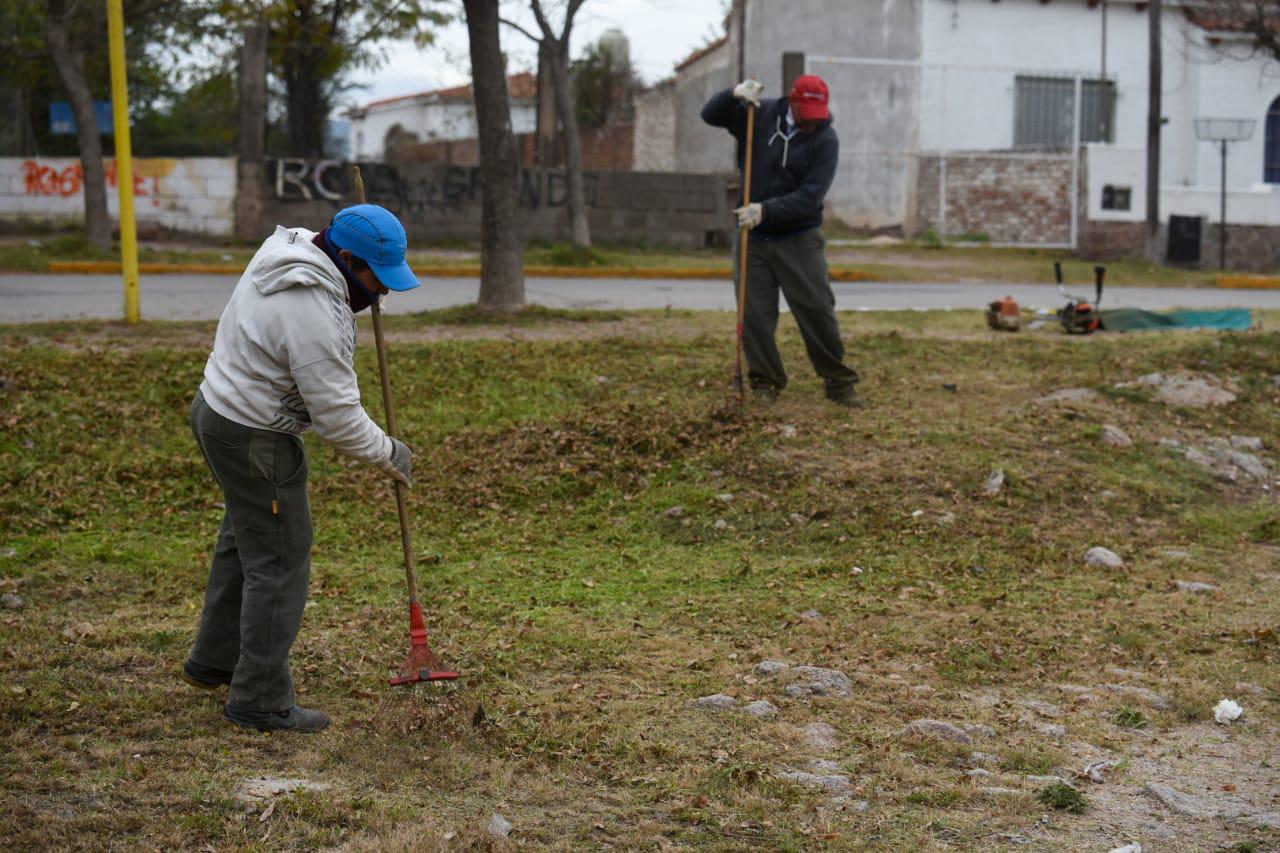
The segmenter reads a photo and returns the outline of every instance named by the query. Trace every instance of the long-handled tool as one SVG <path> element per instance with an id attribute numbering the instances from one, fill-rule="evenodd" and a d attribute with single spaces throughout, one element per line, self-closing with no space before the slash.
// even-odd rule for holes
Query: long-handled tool
<path id="1" fill-rule="evenodd" d="M 1087 298 L 1074 296 L 1065 292 L 1061 262 L 1054 262 L 1055 277 L 1060 294 L 1067 299 L 1067 304 L 1057 312 L 1065 331 L 1069 334 L 1089 334 L 1100 329 L 1102 325 L 1099 309 L 1102 298 L 1106 268 L 1100 265 L 1094 267 L 1096 291 L 1094 302 L 1090 303 Z"/>
<path id="2" fill-rule="evenodd" d="M 459 672 L 444 669 L 429 646 L 428 635 L 423 612 L 419 599 L 415 562 L 408 517 L 406 486 L 396 480 L 394 484 L 399 519 L 410 605 L 410 632 L 411 648 L 407 659 L 397 675 L 388 681 L 393 686 L 443 680 L 457 680 Z M 379 302 L 374 300 L 371 309 L 388 435 L 393 437 L 397 431 L 390 384 L 387 354 Z M 354 167 L 354 185 L 358 203 L 366 203 L 363 180 L 358 167 Z"/>
<path id="3" fill-rule="evenodd" d="M 742 403 L 745 397 L 745 385 L 743 371 L 743 354 L 749 227 L 744 226 L 740 229 L 739 242 L 739 251 L 737 309 L 736 371 L 734 383 L 738 401 Z M 743 206 L 751 204 L 751 181 L 755 114 L 756 108 L 754 104 L 748 104 L 748 111 L 743 186 Z"/>

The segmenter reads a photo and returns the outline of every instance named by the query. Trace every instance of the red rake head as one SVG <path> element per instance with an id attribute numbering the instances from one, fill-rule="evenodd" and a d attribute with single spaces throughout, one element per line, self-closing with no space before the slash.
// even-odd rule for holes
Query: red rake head
<path id="1" fill-rule="evenodd" d="M 388 684 L 395 686 L 434 681 L 455 680 L 459 678 L 458 671 L 444 670 L 429 646 L 427 629 L 420 604 L 413 601 L 410 606 L 411 627 L 410 631 L 411 649 L 407 660 L 400 669 L 400 673 L 390 679 Z"/>

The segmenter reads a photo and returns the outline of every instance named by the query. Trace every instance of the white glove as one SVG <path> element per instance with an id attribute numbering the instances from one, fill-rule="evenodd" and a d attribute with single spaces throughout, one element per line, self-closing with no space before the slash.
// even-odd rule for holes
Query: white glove
<path id="1" fill-rule="evenodd" d="M 403 484 L 408 488 L 412 488 L 412 452 L 410 448 L 394 437 L 390 437 L 392 444 L 392 451 L 388 459 L 381 463 L 378 467 L 393 479 Z"/>
<path id="2" fill-rule="evenodd" d="M 761 203 L 750 203 L 743 207 L 733 210 L 737 217 L 737 223 L 739 228 L 751 229 L 759 225 L 763 219 L 763 208 Z"/>
<path id="3" fill-rule="evenodd" d="M 748 78 L 734 87 L 732 91 L 733 96 L 756 107 L 760 105 L 759 99 L 764 90 L 763 84 L 755 79 Z"/>

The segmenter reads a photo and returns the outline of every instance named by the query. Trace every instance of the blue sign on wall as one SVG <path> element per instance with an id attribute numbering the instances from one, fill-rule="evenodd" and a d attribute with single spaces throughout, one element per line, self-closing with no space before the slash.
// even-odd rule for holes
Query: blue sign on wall
<path id="1" fill-rule="evenodd" d="M 50 104 L 50 129 L 53 134 L 75 135 L 77 127 L 73 111 L 69 102 L 57 101 Z M 111 101 L 95 101 L 94 105 L 99 133 L 110 136 L 114 131 Z"/>

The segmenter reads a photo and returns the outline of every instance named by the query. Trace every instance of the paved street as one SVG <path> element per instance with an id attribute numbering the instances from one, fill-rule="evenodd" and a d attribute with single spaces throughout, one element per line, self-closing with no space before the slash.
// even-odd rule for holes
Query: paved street
<path id="1" fill-rule="evenodd" d="M 728 281 L 620 279 L 534 279 L 527 279 L 527 300 L 547 307 L 585 309 L 658 309 L 733 310 L 733 293 Z M 0 323 L 80 319 L 116 319 L 122 316 L 122 282 L 118 275 L 45 275 L 0 275 Z M 1062 300 L 1053 286 L 993 284 L 838 283 L 834 285 L 839 310 L 978 308 L 995 298 L 1011 294 L 1025 307 L 1058 307 Z M 234 276 L 202 275 L 163 275 L 142 277 L 142 314 L 146 319 L 211 320 L 218 318 L 236 281 Z M 1150 309 L 1243 307 L 1280 309 L 1280 291 L 1117 287 L 1106 291 L 1103 307 L 1134 307 Z M 411 293 L 391 295 L 387 313 L 407 313 L 474 302 L 478 291 L 478 279 L 432 279 Z"/>

